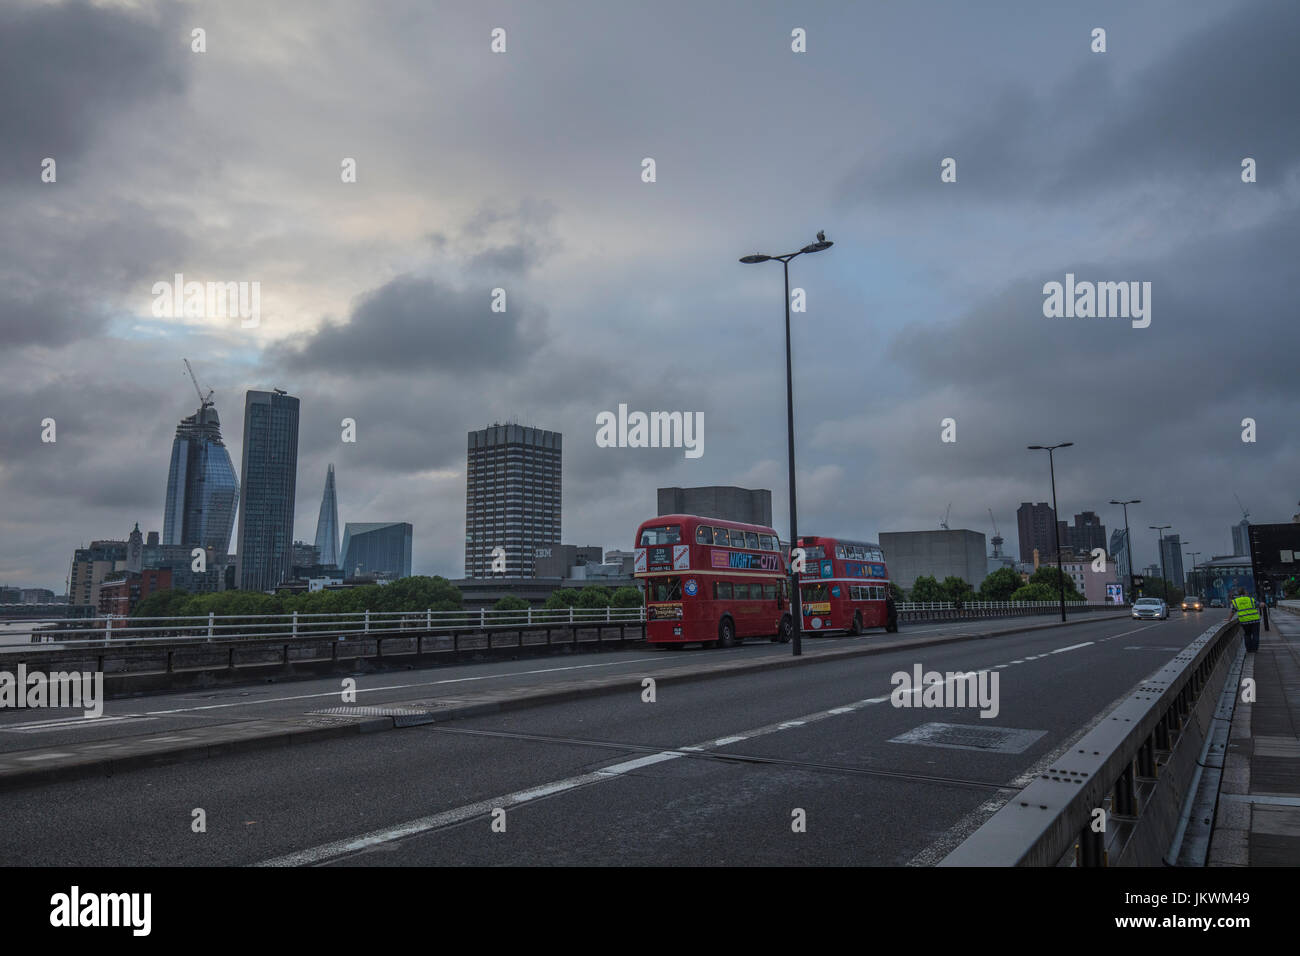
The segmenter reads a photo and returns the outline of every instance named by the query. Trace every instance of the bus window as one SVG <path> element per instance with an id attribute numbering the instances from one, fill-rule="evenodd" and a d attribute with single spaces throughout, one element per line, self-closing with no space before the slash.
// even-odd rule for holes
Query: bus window
<path id="1" fill-rule="evenodd" d="M 728 529 L 719 527 L 713 528 L 713 545 L 721 547 L 731 547 Z"/>
<path id="2" fill-rule="evenodd" d="M 734 585 L 734 598 L 737 600 L 748 600 L 750 596 L 750 585 L 746 583 L 739 583 Z"/>
<path id="3" fill-rule="evenodd" d="M 759 536 L 760 546 L 761 550 L 769 551 L 773 551 L 777 550 L 774 538 L 771 535 L 761 534 Z"/>
<path id="4" fill-rule="evenodd" d="M 754 532 L 744 532 L 745 546 L 748 549 L 755 550 L 759 549 L 758 535 Z"/>
<path id="5" fill-rule="evenodd" d="M 675 601 L 681 600 L 681 582 L 678 576 L 655 578 L 651 586 L 651 600 L 656 602 Z"/>
<path id="6" fill-rule="evenodd" d="M 644 528 L 641 537 L 640 546 L 668 545 L 680 543 L 680 526 L 676 525 L 668 526 L 655 526 Z"/>
<path id="7" fill-rule="evenodd" d="M 732 597 L 732 584 L 729 582 L 715 582 L 714 591 L 714 597 L 717 599 L 730 600 Z"/>
<path id="8" fill-rule="evenodd" d="M 844 559 L 846 555 L 845 547 L 841 544 L 837 544 L 835 548 L 835 557 L 838 559 Z"/>
<path id="9" fill-rule="evenodd" d="M 804 585 L 802 589 L 802 597 L 805 602 L 823 602 L 829 600 L 829 588 L 827 584 L 821 583 Z"/>
<path id="10" fill-rule="evenodd" d="M 764 594 L 763 595 L 766 600 L 775 600 L 777 593 L 777 586 L 770 584 L 763 587 Z"/>
<path id="11" fill-rule="evenodd" d="M 713 529 L 709 526 L 700 525 L 696 527 L 695 538 L 696 544 L 707 545 L 712 544 L 712 539 Z"/>

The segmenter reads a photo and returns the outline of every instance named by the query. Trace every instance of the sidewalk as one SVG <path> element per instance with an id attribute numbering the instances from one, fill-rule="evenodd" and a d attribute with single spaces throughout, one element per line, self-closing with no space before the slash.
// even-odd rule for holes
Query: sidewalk
<path id="1" fill-rule="evenodd" d="M 1230 732 L 1207 866 L 1300 866 L 1300 616 L 1283 608 L 1270 610 L 1271 631 L 1260 633 L 1260 646 L 1256 654 L 1247 654 L 1242 672 L 1242 682 L 1252 678 L 1255 684 L 1255 702 L 1242 703 L 1240 689 Z"/>

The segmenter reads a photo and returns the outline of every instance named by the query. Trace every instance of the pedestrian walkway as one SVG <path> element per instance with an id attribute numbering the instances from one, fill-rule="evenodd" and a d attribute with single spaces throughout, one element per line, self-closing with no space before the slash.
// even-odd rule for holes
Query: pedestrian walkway
<path id="1" fill-rule="evenodd" d="M 1276 608 L 1270 614 L 1271 630 L 1261 632 L 1258 653 L 1245 655 L 1237 704 L 1231 728 L 1207 866 L 1300 866 L 1300 609 Z M 1254 702 L 1241 701 L 1248 680 L 1254 682 Z"/>

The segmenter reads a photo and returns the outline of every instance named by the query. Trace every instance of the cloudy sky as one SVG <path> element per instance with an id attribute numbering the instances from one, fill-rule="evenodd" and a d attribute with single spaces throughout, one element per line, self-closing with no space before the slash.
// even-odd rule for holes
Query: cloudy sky
<path id="1" fill-rule="evenodd" d="M 800 528 L 856 536 L 935 527 L 951 501 L 950 526 L 988 532 L 990 507 L 1014 552 L 1017 504 L 1050 499 L 1046 458 L 1025 444 L 1074 441 L 1056 460 L 1061 513 L 1095 509 L 1112 528 L 1121 517 L 1109 498 L 1142 498 L 1133 525 L 1169 524 L 1201 553 L 1229 553 L 1238 493 L 1256 521 L 1289 521 L 1300 497 L 1295 293 L 1300 201 L 1299 5 L 1289 2 L 906 2 L 784 3 L 432 2 L 43 2 L 8 0 L 0 15 L 0 583 L 62 589 L 74 547 L 160 526 L 175 423 L 198 404 L 180 359 L 188 357 L 215 399 L 237 468 L 245 388 L 279 386 L 302 399 L 296 536 L 312 541 L 327 462 L 336 464 L 341 521 L 411 520 L 416 573 L 462 574 L 466 431 L 510 419 L 564 433 L 564 541 L 626 548 L 662 485 L 723 484 L 772 488 L 778 530 L 787 512 L 781 267 L 739 265 L 742 254 L 793 252 L 825 229 L 834 249 L 793 262 L 791 284 L 807 291 L 793 329 Z M 705 413 L 705 451 L 596 447 L 595 416 L 618 408 Z M 1139 330 L 1122 318 L 1045 318 L 1043 284 L 1078 280 L 1151 282 L 1151 326 Z M 261 323 L 251 329 L 232 316 L 155 317 L 152 287 L 178 273 L 197 281 L 260 282 Z M 1156 559 L 1155 532 L 1140 533 L 1136 563 Z M 357 420 L 357 443 L 341 442 L 342 418 Z M 943 158 L 956 159 L 957 182 L 940 182 Z M 1242 158 L 1257 161 L 1257 183 L 1242 183 Z M 57 442 L 41 442 L 42 419 L 56 419 Z M 493 288 L 507 290 L 507 312 L 490 310 Z M 943 418 L 956 419 L 956 442 L 941 442 Z M 1256 420 L 1257 442 L 1242 442 L 1242 419 Z M 356 183 L 341 182 L 344 159 L 356 160 Z M 791 51 L 793 29 L 806 30 L 806 52 Z M 493 29 L 505 30 L 506 52 L 491 52 Z M 1106 52 L 1092 52 L 1095 27 L 1106 29 Z M 42 181 L 44 158 L 56 160 L 56 182 Z M 644 158 L 655 159 L 656 182 L 642 182 Z"/>

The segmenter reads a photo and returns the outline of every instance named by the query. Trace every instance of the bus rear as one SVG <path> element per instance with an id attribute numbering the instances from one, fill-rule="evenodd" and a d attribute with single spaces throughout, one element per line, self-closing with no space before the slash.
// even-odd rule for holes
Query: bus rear
<path id="1" fill-rule="evenodd" d="M 804 551 L 805 566 L 799 577 L 804 632 L 846 632 L 856 635 L 869 628 L 884 628 L 889 632 L 897 632 L 897 616 L 890 590 L 889 574 L 882 550 L 878 544 L 845 540 L 823 536 L 801 536 L 798 545 Z"/>

